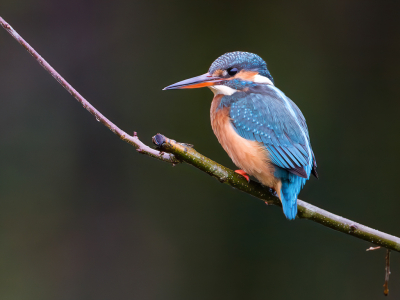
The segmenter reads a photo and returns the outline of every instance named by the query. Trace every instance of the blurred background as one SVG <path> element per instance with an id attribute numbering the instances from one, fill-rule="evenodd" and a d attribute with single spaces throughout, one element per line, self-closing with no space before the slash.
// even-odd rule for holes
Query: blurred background
<path id="1" fill-rule="evenodd" d="M 384 250 L 365 252 L 370 244 L 306 220 L 287 221 L 279 208 L 266 206 L 263 202 L 232 189 L 190 166 L 182 164 L 173 168 L 168 164 L 137 154 L 133 147 L 121 141 L 84 109 L 1 28 L 0 38 L 0 299 L 200 299 L 383 299 Z M 99 110 L 128 134 L 136 130 L 144 143 L 151 144 L 151 137 L 159 132 L 179 141 L 193 144 L 199 152 L 229 167 L 235 167 L 212 134 L 209 117 L 212 94 L 208 89 L 184 91 L 161 91 L 164 86 L 206 72 L 214 59 L 226 52 L 241 50 L 257 53 L 266 60 L 277 86 L 298 104 L 306 117 L 321 180 L 311 178 L 299 198 L 332 212 L 400 237 L 399 160 L 400 102 L 400 7 L 398 1 L 253 1 L 249 2 L 209 1 L 42 0 L 2 0 L 1 14 L 35 49 Z M 400 256 L 393 252 L 389 299 L 400 299 Z"/>

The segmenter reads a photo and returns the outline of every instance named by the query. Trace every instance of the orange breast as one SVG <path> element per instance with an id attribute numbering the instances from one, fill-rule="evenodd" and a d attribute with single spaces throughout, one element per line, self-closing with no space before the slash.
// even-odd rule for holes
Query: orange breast
<path id="1" fill-rule="evenodd" d="M 227 107 L 217 110 L 216 109 L 220 102 L 223 95 L 216 95 L 212 103 L 210 112 L 212 128 L 218 140 L 224 149 L 228 154 L 236 166 L 237 166 L 249 174 L 257 178 L 264 185 L 274 188 L 279 194 L 280 190 L 280 181 L 274 177 L 274 167 L 270 161 L 267 149 L 260 143 L 256 141 L 251 141 L 241 137 L 235 130 L 232 125 L 229 115 L 229 108 Z"/>

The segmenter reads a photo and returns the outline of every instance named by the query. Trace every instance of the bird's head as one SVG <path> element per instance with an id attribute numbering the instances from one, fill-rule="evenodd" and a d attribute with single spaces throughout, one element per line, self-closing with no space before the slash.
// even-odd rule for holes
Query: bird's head
<path id="1" fill-rule="evenodd" d="M 259 84 L 269 84 L 273 85 L 273 79 L 268 70 L 265 61 L 259 56 L 255 54 L 246 52 L 230 52 L 221 56 L 214 61 L 210 67 L 208 72 L 202 75 L 178 82 L 163 89 L 165 90 L 174 89 L 182 89 L 193 88 L 208 87 L 216 94 L 231 95 L 237 91 L 242 91 Z"/>

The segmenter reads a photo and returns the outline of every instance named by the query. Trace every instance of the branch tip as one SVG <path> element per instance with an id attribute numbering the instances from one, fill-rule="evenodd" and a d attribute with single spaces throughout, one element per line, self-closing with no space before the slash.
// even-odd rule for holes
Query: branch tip
<path id="1" fill-rule="evenodd" d="M 162 146 L 166 141 L 166 137 L 159 133 L 154 136 L 153 136 L 152 140 L 154 144 L 158 147 L 162 147 Z"/>

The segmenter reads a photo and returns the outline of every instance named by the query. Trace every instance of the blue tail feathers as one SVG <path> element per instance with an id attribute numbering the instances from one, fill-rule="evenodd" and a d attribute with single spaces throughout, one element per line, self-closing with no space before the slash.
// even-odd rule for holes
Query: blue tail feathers
<path id="1" fill-rule="evenodd" d="M 310 176 L 311 168 L 307 166 L 306 169 L 305 167 L 308 177 L 308 178 L 303 178 L 288 172 L 283 176 L 280 177 L 282 182 L 281 193 L 281 200 L 284 213 L 287 219 L 292 220 L 296 218 L 297 212 L 297 198 L 299 193 L 309 177 Z"/>
<path id="2" fill-rule="evenodd" d="M 297 194 L 292 192 L 293 188 L 289 185 L 291 184 L 286 184 L 286 182 L 283 182 L 281 192 L 281 199 L 283 211 L 287 219 L 292 220 L 294 220 L 297 214 Z"/>

